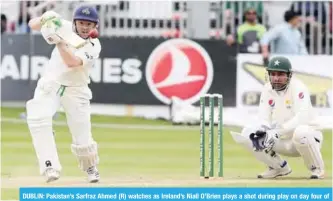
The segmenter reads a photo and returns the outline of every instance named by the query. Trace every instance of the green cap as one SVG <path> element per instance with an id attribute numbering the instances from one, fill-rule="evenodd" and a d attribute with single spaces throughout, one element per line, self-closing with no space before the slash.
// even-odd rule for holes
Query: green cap
<path id="1" fill-rule="evenodd" d="M 267 69 L 269 71 L 275 71 L 286 72 L 290 72 L 292 71 L 292 67 L 290 62 L 288 58 L 284 57 L 273 57 L 269 62 Z"/>

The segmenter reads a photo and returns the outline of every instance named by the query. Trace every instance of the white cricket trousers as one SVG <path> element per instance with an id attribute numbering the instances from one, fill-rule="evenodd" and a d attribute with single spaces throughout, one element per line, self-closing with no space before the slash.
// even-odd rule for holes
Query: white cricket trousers
<path id="1" fill-rule="evenodd" d="M 42 77 L 38 82 L 37 86 L 35 90 L 33 99 L 29 100 L 26 105 L 27 113 L 27 121 L 31 135 L 36 154 L 39 162 L 40 172 L 43 175 L 46 169 L 51 167 L 59 171 L 62 169 L 59 159 L 52 126 L 52 118 L 61 105 L 63 107 L 66 114 L 67 123 L 72 137 L 72 146 L 88 146 L 95 143 L 92 137 L 91 131 L 90 106 L 90 101 L 92 97 L 92 93 L 88 86 L 76 87 L 66 87 L 53 81 L 49 81 Z"/>

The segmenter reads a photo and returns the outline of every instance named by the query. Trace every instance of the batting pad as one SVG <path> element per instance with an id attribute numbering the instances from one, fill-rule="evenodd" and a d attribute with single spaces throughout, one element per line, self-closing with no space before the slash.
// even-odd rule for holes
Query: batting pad
<path id="1" fill-rule="evenodd" d="M 28 101 L 26 105 L 27 113 L 27 121 L 35 151 L 38 159 L 40 170 L 40 174 L 44 174 L 45 170 L 51 167 L 56 170 L 61 171 L 61 167 L 54 138 L 52 126 L 52 116 L 53 112 L 52 107 L 52 102 L 47 99 L 33 99 Z"/>
<path id="2" fill-rule="evenodd" d="M 26 109 L 28 121 L 30 119 L 44 119 L 49 118 L 52 122 L 52 117 L 56 111 L 56 106 L 57 106 L 55 102 L 52 98 L 48 97 L 47 98 L 39 99 L 32 99 L 26 102 Z"/>
<path id="3" fill-rule="evenodd" d="M 90 167 L 92 166 L 96 166 L 99 162 L 98 151 L 97 143 L 95 142 L 91 143 L 93 144 L 87 145 L 78 145 L 72 144 L 71 147 L 72 153 L 77 157 L 79 164 L 79 168 L 85 171 Z"/>
<path id="4" fill-rule="evenodd" d="M 324 170 L 324 164 L 320 150 L 320 146 L 318 142 L 315 141 L 314 137 L 310 136 L 306 136 L 298 140 L 294 140 L 296 148 L 299 152 L 300 154 L 303 158 L 305 164 L 309 170 L 312 170 L 314 168 L 318 168 L 322 170 Z"/>

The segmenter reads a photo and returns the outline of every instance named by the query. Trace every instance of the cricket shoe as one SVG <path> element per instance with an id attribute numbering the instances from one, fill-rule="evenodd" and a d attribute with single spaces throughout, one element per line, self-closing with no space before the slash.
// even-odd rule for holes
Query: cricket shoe
<path id="1" fill-rule="evenodd" d="M 312 174 L 310 178 L 311 179 L 323 179 L 324 177 L 324 170 L 322 170 L 318 168 L 315 168 L 311 170 L 311 174 Z"/>
<path id="2" fill-rule="evenodd" d="M 52 168 L 50 168 L 46 170 L 44 174 L 46 177 L 46 181 L 47 183 L 58 180 L 60 177 L 60 172 Z"/>
<path id="3" fill-rule="evenodd" d="M 281 176 L 284 176 L 290 174 L 292 171 L 292 169 L 291 169 L 286 161 L 285 160 L 283 164 L 282 164 L 281 168 L 273 169 L 275 168 L 269 167 L 269 169 L 263 173 L 259 175 L 258 174 L 258 178 L 265 178 L 269 179 L 274 178 Z"/>
<path id="4" fill-rule="evenodd" d="M 88 168 L 86 172 L 87 172 L 88 176 L 88 181 L 91 183 L 95 183 L 99 182 L 100 176 L 98 171 L 96 167 L 94 166 L 92 166 Z"/>

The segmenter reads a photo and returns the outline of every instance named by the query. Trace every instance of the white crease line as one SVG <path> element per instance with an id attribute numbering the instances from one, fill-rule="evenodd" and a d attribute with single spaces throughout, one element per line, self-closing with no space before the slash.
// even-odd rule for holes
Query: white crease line
<path id="1" fill-rule="evenodd" d="M 92 127 L 101 128 L 123 129 L 135 129 L 154 130 L 197 130 L 200 128 L 197 126 L 185 126 L 161 125 L 151 125 L 143 124 L 145 125 L 133 124 L 122 124 L 104 123 L 92 123 Z M 1 118 L 1 122 L 9 123 L 26 124 L 26 121 L 22 119 L 10 118 Z M 59 126 L 67 126 L 67 123 L 63 121 L 54 121 L 53 124 Z"/>

